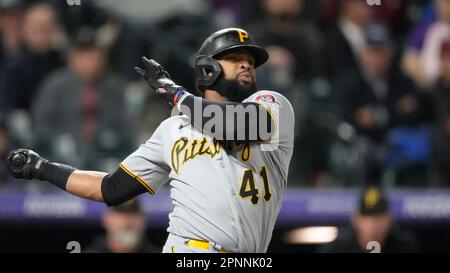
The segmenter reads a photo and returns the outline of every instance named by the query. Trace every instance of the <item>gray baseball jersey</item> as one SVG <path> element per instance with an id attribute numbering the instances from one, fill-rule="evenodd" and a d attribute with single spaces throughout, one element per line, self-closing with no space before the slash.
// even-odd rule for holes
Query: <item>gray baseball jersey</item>
<path id="1" fill-rule="evenodd" d="M 294 114 L 290 102 L 281 94 L 271 91 L 258 91 L 244 101 L 262 104 L 271 114 L 276 126 L 270 141 L 257 143 L 224 145 L 195 129 L 186 116 L 173 116 L 162 122 L 150 139 L 122 162 L 120 166 L 148 189 L 149 193 L 154 194 L 169 180 L 171 188 L 170 194 L 174 207 L 169 216 L 170 221 L 168 232 L 181 237 L 215 242 L 231 252 L 266 252 L 271 238 L 276 219 L 281 207 L 281 201 L 286 189 L 289 164 L 292 155 L 294 135 Z"/>

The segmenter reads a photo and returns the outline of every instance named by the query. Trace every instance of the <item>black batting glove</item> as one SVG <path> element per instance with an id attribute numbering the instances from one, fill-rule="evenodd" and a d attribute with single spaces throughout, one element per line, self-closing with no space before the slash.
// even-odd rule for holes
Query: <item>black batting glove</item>
<path id="1" fill-rule="evenodd" d="M 170 79 L 170 76 L 168 72 L 164 70 L 162 66 L 153 59 L 147 59 L 146 57 L 142 57 L 142 62 L 145 68 L 135 67 L 136 72 L 144 78 L 148 82 L 152 89 L 158 92 L 158 89 L 176 84 Z"/>
<path id="2" fill-rule="evenodd" d="M 7 167 L 13 174 L 16 179 L 36 179 L 49 182 L 66 191 L 66 185 L 69 177 L 76 169 L 70 166 L 58 163 L 50 162 L 46 159 L 42 158 L 40 155 L 33 151 L 28 149 L 18 149 L 9 153 L 7 157 Z"/>
<path id="3" fill-rule="evenodd" d="M 155 60 L 151 59 L 150 60 L 145 57 L 142 57 L 142 61 L 144 65 L 144 69 L 139 67 L 135 67 L 136 72 L 140 75 L 149 83 L 150 87 L 156 91 L 158 95 L 162 97 L 166 101 L 170 108 L 174 107 L 179 99 L 186 93 L 187 93 L 184 88 L 180 86 L 175 84 L 170 78 L 169 73 L 158 63 Z M 160 88 L 165 89 L 161 92 Z"/>
<path id="4" fill-rule="evenodd" d="M 33 151 L 28 149 L 19 149 L 10 152 L 7 157 L 7 165 L 8 169 L 12 172 L 15 178 L 20 179 L 32 179 L 34 178 L 42 180 L 42 171 L 45 166 L 49 161 L 45 159 L 40 156 L 40 155 Z"/>

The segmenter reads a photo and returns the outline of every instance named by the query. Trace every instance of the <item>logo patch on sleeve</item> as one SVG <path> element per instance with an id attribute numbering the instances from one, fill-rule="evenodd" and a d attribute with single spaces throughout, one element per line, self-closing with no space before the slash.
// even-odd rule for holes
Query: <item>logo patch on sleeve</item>
<path id="1" fill-rule="evenodd" d="M 256 101 L 260 101 L 266 103 L 274 103 L 275 101 L 275 97 L 270 94 L 264 94 L 260 95 L 256 97 Z"/>

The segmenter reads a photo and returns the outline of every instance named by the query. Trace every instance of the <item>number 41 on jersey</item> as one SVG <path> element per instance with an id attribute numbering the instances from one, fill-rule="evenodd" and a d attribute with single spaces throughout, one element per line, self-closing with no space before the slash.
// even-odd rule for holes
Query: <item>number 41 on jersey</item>
<path id="1" fill-rule="evenodd" d="M 239 192 L 239 195 L 243 198 L 249 198 L 253 205 L 257 205 L 259 201 L 259 189 L 256 187 L 255 182 L 254 174 L 253 170 L 249 169 L 250 170 L 245 170 L 243 176 Z M 265 165 L 260 169 L 259 176 L 262 178 L 264 194 L 263 197 L 266 202 L 270 200 L 272 195 L 270 191 L 270 187 Z"/>

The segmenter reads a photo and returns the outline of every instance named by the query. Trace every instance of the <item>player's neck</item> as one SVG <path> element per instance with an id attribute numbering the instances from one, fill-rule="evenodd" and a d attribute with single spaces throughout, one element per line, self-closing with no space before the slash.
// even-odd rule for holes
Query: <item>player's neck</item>
<path id="1" fill-rule="evenodd" d="M 228 98 L 221 95 L 218 92 L 214 90 L 206 89 L 205 92 L 205 99 L 209 101 L 214 101 L 219 102 L 228 101 Z"/>

